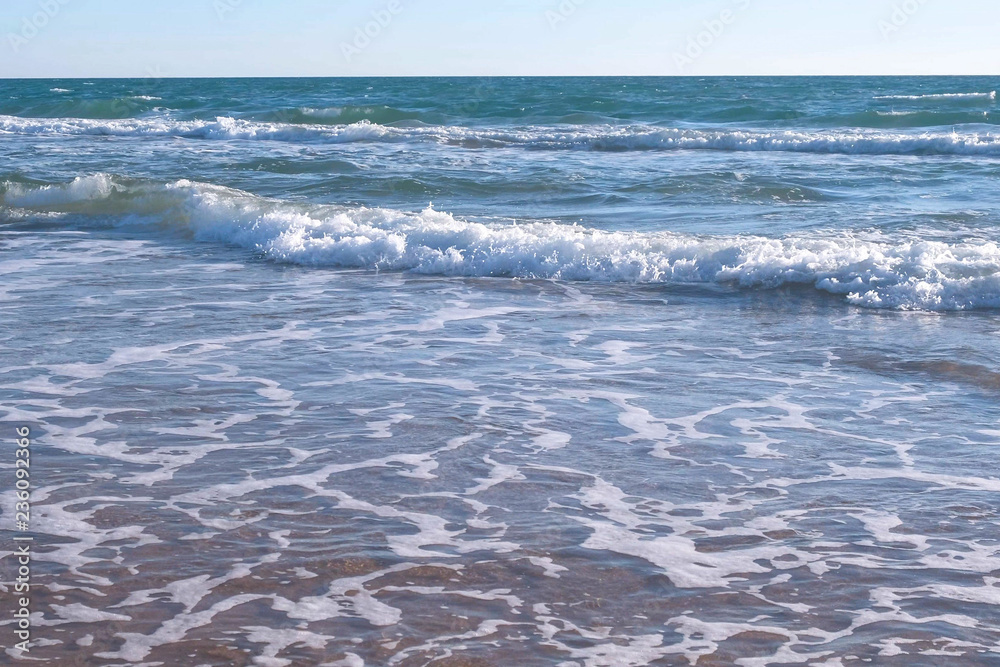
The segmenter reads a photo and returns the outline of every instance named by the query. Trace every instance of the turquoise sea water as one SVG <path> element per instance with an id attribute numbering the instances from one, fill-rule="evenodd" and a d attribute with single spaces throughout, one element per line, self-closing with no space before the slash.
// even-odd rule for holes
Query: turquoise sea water
<path id="1" fill-rule="evenodd" d="M 1000 468 L 1000 367 L 1000 115 L 994 78 L 956 78 L 0 80 L 0 423 L 33 428 L 39 442 L 33 460 L 37 647 L 31 656 L 61 664 L 191 664 L 330 665 L 987 665 L 1000 661 Z M 2 507 L 7 530 L 15 498 L 6 490 Z"/>

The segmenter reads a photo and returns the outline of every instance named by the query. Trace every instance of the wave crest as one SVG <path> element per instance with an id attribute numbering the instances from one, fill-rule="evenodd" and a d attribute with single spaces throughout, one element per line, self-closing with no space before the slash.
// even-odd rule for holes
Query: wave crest
<path id="1" fill-rule="evenodd" d="M 746 288 L 772 288 L 789 284 L 807 285 L 821 291 L 844 296 L 852 304 L 875 308 L 959 310 L 1000 307 L 1000 247 L 994 243 L 954 243 L 863 239 L 851 234 L 768 237 L 756 236 L 698 236 L 674 233 L 610 232 L 573 225 L 539 222 L 517 224 L 467 221 L 429 208 L 419 213 L 380 209 L 308 205 L 264 198 L 219 186 L 183 181 L 164 183 L 129 181 L 102 174 L 78 178 L 67 184 L 41 186 L 7 183 L 0 187 L 0 207 L 9 211 L 97 216 L 135 224 L 158 224 L 200 240 L 220 242 L 254 250 L 273 260 L 309 266 L 401 271 L 437 275 L 669 284 L 730 284 Z"/>
<path id="2" fill-rule="evenodd" d="M 602 151 L 663 150 L 780 151 L 813 153 L 909 155 L 919 154 L 1000 156 L 1000 133 L 986 132 L 925 131 L 919 133 L 890 132 L 868 129 L 830 130 L 800 130 L 680 129 L 649 126 L 589 126 L 560 129 L 529 127 L 506 129 L 483 129 L 451 126 L 389 127 L 365 121 L 345 125 L 331 126 L 253 121 L 221 116 L 213 121 L 199 120 L 181 121 L 158 118 L 99 120 L 74 118 L 46 119 L 0 116 L 0 133 L 68 136 L 79 135 L 156 137 L 173 137 L 209 140 L 264 140 L 309 143 L 394 142 L 433 142 L 470 148 L 513 147 L 543 150 L 591 150 Z"/>
<path id="3" fill-rule="evenodd" d="M 997 91 L 991 91 L 989 92 L 955 93 L 921 94 L 917 95 L 887 95 L 877 96 L 873 99 L 884 101 L 915 101 L 954 100 L 958 101 L 967 100 L 983 100 L 992 101 L 997 99 Z"/>

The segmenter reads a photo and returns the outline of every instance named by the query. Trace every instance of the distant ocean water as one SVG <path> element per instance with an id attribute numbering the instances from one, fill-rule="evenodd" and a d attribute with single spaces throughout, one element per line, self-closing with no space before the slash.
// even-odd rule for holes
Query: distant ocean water
<path id="1" fill-rule="evenodd" d="M 1000 114 L 995 77 L 931 78 L 728 78 L 73 80 L 0 81 L 0 419 L 9 428 L 30 425 L 40 441 L 33 462 L 37 656 L 55 664 L 172 664 L 182 654 L 200 664 L 321 665 L 937 665 L 1000 664 L 1000 406 Z M 3 486 L 4 531 L 13 519 L 14 494 Z"/>

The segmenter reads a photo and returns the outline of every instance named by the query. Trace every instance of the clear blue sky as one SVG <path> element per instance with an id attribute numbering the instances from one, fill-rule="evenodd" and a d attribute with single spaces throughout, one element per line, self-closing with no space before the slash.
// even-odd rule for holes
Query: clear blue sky
<path id="1" fill-rule="evenodd" d="M 994 0 L 499 0 L 484 3 L 471 0 L 138 0 L 3 0 L 0 4 L 0 77 L 285 76 L 415 75 L 483 75 L 868 74 L 1000 74 L 1000 4 Z M 370 43 L 355 38 L 380 9 L 385 27 L 369 24 Z"/>

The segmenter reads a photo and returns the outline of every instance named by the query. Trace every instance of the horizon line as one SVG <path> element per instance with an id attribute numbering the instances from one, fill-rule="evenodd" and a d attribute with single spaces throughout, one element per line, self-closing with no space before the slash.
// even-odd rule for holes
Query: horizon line
<path id="1" fill-rule="evenodd" d="M 1000 77 L 1000 73 L 980 74 L 827 74 L 757 74 L 549 74 L 418 74 L 324 75 L 218 75 L 134 76 L 34 76 L 11 77 L 0 76 L 0 81 L 93 80 L 146 80 L 150 79 L 164 81 L 170 80 L 215 79 L 418 79 L 441 78 L 459 79 L 482 78 L 533 79 L 582 78 L 644 78 L 677 79 L 744 78 L 931 78 L 943 78 Z"/>

